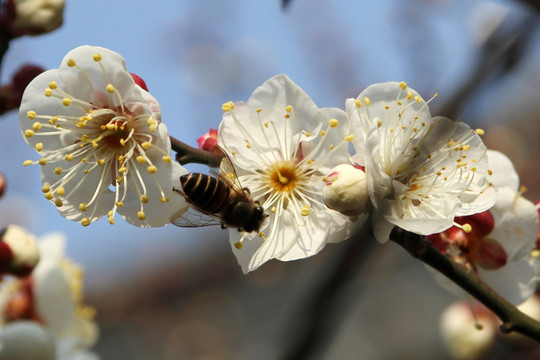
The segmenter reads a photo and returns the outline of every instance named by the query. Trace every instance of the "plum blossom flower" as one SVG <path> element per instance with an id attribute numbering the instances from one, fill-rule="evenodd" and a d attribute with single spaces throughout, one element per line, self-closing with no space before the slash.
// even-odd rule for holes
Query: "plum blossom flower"
<path id="1" fill-rule="evenodd" d="M 369 194 L 373 208 L 373 219 L 374 235 L 379 242 L 386 242 L 393 227 L 397 226 L 412 232 L 424 235 L 442 231 L 453 225 L 454 217 L 481 212 L 492 206 L 495 200 L 495 191 L 488 178 L 491 172 L 487 167 L 486 149 L 479 135 L 484 134 L 481 129 L 473 130 L 466 124 L 439 117 L 432 118 L 426 102 L 403 82 L 388 82 L 369 86 L 355 99 L 346 99 L 346 109 L 350 119 L 352 132 L 355 136 L 353 142 L 356 152 L 355 159 L 358 164 L 365 167 Z"/>
<path id="2" fill-rule="evenodd" d="M 166 225 L 175 212 L 187 205 L 182 197 L 172 195 L 172 189 L 181 174 L 187 173 L 185 169 L 171 160 L 170 152 L 171 148 L 167 128 L 162 122 L 159 104 L 141 85 L 145 86 L 138 77 L 134 79 L 126 69 L 124 60 L 120 55 L 105 48 L 89 46 L 81 46 L 69 52 L 63 60 L 59 69 L 46 71 L 34 79 L 25 90 L 20 109 L 20 128 L 24 138 L 42 157 L 37 161 L 27 160 L 24 165 L 41 164 L 43 191 L 46 198 L 56 205 L 61 215 L 85 226 L 107 214 L 109 223 L 114 224 L 114 217 L 117 212 L 133 225 L 144 227 L 154 227 Z"/>
<path id="3" fill-rule="evenodd" d="M 0 274 L 10 274 L 21 277 L 27 276 L 33 271 L 39 260 L 39 251 L 35 237 L 24 229 L 15 225 L 9 225 L 7 228 L 0 230 Z"/>
<path id="4" fill-rule="evenodd" d="M 99 357 L 87 350 L 97 341 L 98 329 L 93 319 L 96 311 L 83 303 L 83 269 L 65 256 L 65 237 L 57 232 L 45 236 L 38 241 L 41 258 L 40 262 L 31 275 L 25 278 L 5 278 L 0 289 L 0 340 L 5 339 L 9 346 L 0 347 L 0 359 L 9 358 L 9 353 L 17 351 L 21 359 L 25 357 L 21 354 L 29 354 L 27 358 L 70 360 L 80 359 L 93 360 Z M 35 338 L 36 341 L 29 342 L 27 338 Z M 36 352 L 41 355 L 32 357 Z"/>
<path id="5" fill-rule="evenodd" d="M 346 236 L 348 218 L 327 208 L 322 201 L 321 196 L 326 174 L 336 165 L 349 162 L 347 144 L 353 139 L 348 133 L 348 122 L 345 112 L 335 108 L 318 108 L 305 92 L 284 75 L 276 75 L 255 90 L 248 102 L 225 103 L 223 107 L 225 113 L 219 131 L 219 143 L 229 154 L 238 174 L 241 184 L 249 189 L 254 199 L 260 202 L 269 216 L 260 233 L 242 233 L 231 229 L 230 238 L 234 252 L 244 272 L 252 271 L 265 262 L 273 258 L 285 261 L 308 257 L 318 253 L 326 243 L 343 240 Z"/>
<path id="6" fill-rule="evenodd" d="M 519 178 L 510 160 L 500 152 L 488 150 L 489 165 L 493 170 L 493 182 L 498 189 L 497 200 L 494 206 L 488 211 L 454 219 L 461 227 L 454 226 L 441 233 L 428 236 L 436 248 L 456 260 L 464 262 L 497 292 L 515 305 L 522 303 L 533 295 L 536 285 L 534 268 L 530 261 L 530 255 L 535 247 L 539 223 L 537 210 L 534 204 L 521 196 L 519 188 Z"/>

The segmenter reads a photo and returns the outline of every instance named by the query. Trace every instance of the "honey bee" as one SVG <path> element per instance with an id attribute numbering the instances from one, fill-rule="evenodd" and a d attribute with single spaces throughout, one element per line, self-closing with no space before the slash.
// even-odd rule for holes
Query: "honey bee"
<path id="1" fill-rule="evenodd" d="M 175 215 L 176 220 L 171 222 L 175 225 L 181 227 L 196 227 L 221 224 L 222 228 L 232 227 L 242 232 L 258 232 L 267 216 L 259 201 L 254 201 L 248 188 L 242 187 L 239 181 L 233 165 L 229 157 L 223 149 L 221 149 L 223 156 L 220 166 L 218 177 L 200 173 L 190 173 L 180 176 L 182 190 L 175 188 L 173 190 L 183 196 L 191 206 Z"/>

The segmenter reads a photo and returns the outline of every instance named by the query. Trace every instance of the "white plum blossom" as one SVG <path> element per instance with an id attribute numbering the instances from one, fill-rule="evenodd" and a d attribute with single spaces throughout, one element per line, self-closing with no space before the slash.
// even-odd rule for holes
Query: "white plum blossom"
<path id="1" fill-rule="evenodd" d="M 59 28 L 63 22 L 63 16 L 65 4 L 65 0 L 6 0 L 13 2 L 15 13 L 11 30 L 15 36 L 30 35 L 39 35 L 47 33 Z"/>
<path id="2" fill-rule="evenodd" d="M 355 161 L 365 168 L 369 193 L 373 209 L 373 219 L 374 235 L 379 242 L 386 242 L 393 227 L 398 226 L 408 231 L 424 235 L 442 231 L 452 226 L 454 217 L 481 212 L 492 206 L 495 200 L 495 191 L 489 180 L 486 149 L 479 135 L 484 134 L 481 129 L 473 130 L 466 124 L 439 117 L 432 118 L 426 102 L 403 82 L 388 82 L 370 85 L 355 99 L 346 99 L 346 108 L 351 124 L 351 131 L 355 137 L 353 141 L 356 152 Z"/>
<path id="3" fill-rule="evenodd" d="M 321 197 L 327 174 L 336 165 L 349 162 L 347 146 L 352 137 L 348 132 L 348 120 L 344 111 L 334 108 L 318 108 L 306 93 L 284 75 L 277 75 L 258 87 L 247 102 L 227 103 L 223 106 L 225 113 L 219 131 L 218 144 L 227 151 L 236 169 L 241 184 L 249 189 L 254 199 L 259 201 L 269 216 L 260 233 L 242 233 L 235 230 L 230 230 L 230 239 L 235 254 L 244 272 L 250 272 L 272 258 L 284 261 L 304 258 L 316 254 L 329 242 L 341 241 L 347 236 L 348 218 L 325 207 Z"/>
<path id="4" fill-rule="evenodd" d="M 82 46 L 69 52 L 63 60 L 59 69 L 46 71 L 34 79 L 25 90 L 20 109 L 20 128 L 24 138 L 42 157 L 37 161 L 27 160 L 24 165 L 41 164 L 43 189 L 46 198 L 56 205 L 61 215 L 70 220 L 77 221 L 85 226 L 106 215 L 110 223 L 114 223 L 114 217 L 117 212 L 134 226 L 153 227 L 166 225 L 175 212 L 186 205 L 185 200 L 172 192 L 173 185 L 186 170 L 170 158 L 171 147 L 167 128 L 161 121 L 160 107 L 155 98 L 139 85 L 146 86 L 136 76 L 137 82 L 126 69 L 124 59 L 118 54 L 102 47 Z"/>
<path id="5" fill-rule="evenodd" d="M 454 226 L 441 233 L 428 236 L 436 248 L 448 255 L 468 264 L 479 276 L 483 280 L 502 296 L 515 305 L 521 304 L 533 295 L 536 287 L 535 271 L 530 259 L 531 252 L 535 249 L 539 223 L 538 215 L 535 205 L 522 196 L 519 186 L 519 178 L 510 160 L 500 152 L 488 150 L 489 165 L 493 170 L 492 180 L 498 190 L 496 204 L 487 211 L 455 219 L 457 223 L 463 226 L 467 225 L 471 228 L 466 233 L 462 228 Z"/>
<path id="6" fill-rule="evenodd" d="M 32 274 L 25 278 L 4 278 L 0 288 L 0 340 L 9 341 L 9 346 L 0 348 L 0 359 L 9 358 L 10 353 L 18 351 L 19 355 L 28 354 L 29 359 L 37 352 L 42 354 L 34 358 L 47 359 L 54 353 L 57 360 L 93 360 L 99 358 L 88 350 L 97 341 L 98 329 L 94 320 L 95 310 L 83 303 L 83 269 L 65 256 L 65 236 L 60 233 L 53 233 L 39 239 L 38 244 L 41 258 L 39 263 Z M 37 340 L 29 343 L 28 338 L 34 338 Z"/>

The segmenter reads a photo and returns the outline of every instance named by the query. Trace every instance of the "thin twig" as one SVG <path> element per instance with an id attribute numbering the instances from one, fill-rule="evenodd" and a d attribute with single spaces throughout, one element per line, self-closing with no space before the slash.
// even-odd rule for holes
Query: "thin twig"
<path id="1" fill-rule="evenodd" d="M 435 248 L 424 236 L 414 234 L 399 230 L 394 230 L 390 239 L 404 248 L 414 257 L 429 265 L 440 272 L 462 288 L 491 310 L 500 318 L 503 323 L 500 328 L 503 333 L 517 332 L 540 341 L 540 322 L 533 319 L 520 312 L 517 308 L 496 292 L 490 287 L 478 276 L 476 272 L 464 265 L 453 261 Z"/>
<path id="2" fill-rule="evenodd" d="M 191 146 L 171 136 L 170 135 L 171 147 L 176 153 L 176 160 L 182 165 L 190 163 L 196 163 L 203 164 L 207 165 L 211 167 L 219 167 L 220 163 L 221 163 L 222 155 L 207 151 L 201 150 L 197 148 Z"/>

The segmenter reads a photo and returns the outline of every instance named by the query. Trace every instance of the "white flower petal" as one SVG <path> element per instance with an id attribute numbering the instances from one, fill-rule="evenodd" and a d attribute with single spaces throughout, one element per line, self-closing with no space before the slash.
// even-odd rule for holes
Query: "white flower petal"
<path id="1" fill-rule="evenodd" d="M 501 188 L 505 187 L 513 190 L 518 192 L 519 186 L 519 177 L 517 173 L 511 160 L 507 156 L 502 153 L 498 151 L 492 150 L 488 150 L 487 153 L 490 170 L 494 173 L 490 179 L 494 184 L 497 188 Z"/>
<path id="2" fill-rule="evenodd" d="M 536 284 L 533 278 L 534 274 L 533 267 L 525 261 L 511 261 L 501 268 L 497 270 L 486 270 L 479 268 L 478 271 L 478 275 L 497 292 L 507 300 L 513 304 L 518 305 L 522 303 L 527 299 L 534 294 Z"/>

